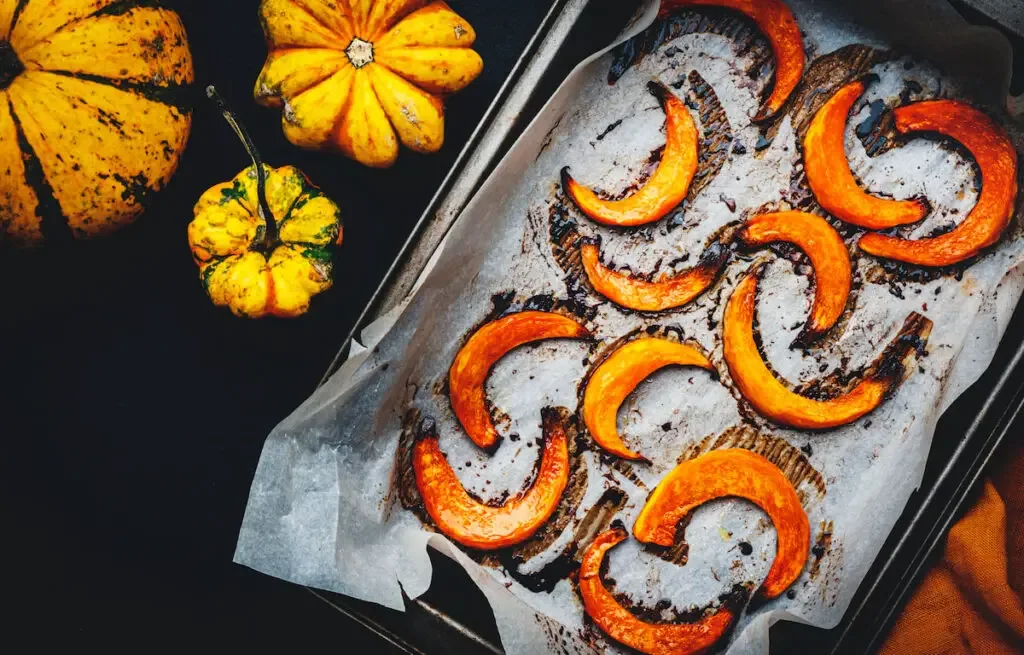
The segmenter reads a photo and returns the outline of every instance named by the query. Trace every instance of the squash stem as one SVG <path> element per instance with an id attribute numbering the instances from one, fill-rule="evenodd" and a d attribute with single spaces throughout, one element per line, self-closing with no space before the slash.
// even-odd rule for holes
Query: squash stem
<path id="1" fill-rule="evenodd" d="M 268 202 L 266 194 L 266 173 L 262 159 L 250 136 L 235 114 L 219 94 L 212 84 L 206 88 L 206 94 L 215 104 L 225 119 L 241 140 L 254 165 L 257 178 L 258 211 L 265 223 L 266 228 L 261 242 L 254 242 L 253 249 L 260 250 L 269 253 L 279 244 L 277 224 Z"/>

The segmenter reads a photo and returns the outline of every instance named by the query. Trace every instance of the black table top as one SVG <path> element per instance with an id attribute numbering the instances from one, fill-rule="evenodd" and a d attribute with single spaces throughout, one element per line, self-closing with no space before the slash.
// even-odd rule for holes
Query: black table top
<path id="1" fill-rule="evenodd" d="M 14 616 L 5 621 L 5 637 L 24 630 L 36 639 L 99 638 L 109 646 L 144 634 L 150 641 L 195 637 L 211 629 L 220 637 L 256 642 L 287 637 L 290 646 L 331 641 L 347 652 L 390 652 L 388 647 L 303 590 L 230 563 L 251 479 L 266 434 L 310 393 L 343 339 L 548 8 L 552 0 L 447 0 L 475 26 L 485 67 L 481 77 L 446 103 L 446 146 L 434 157 L 402 152 L 394 169 L 368 170 L 337 155 L 303 152 L 288 144 L 280 130 L 280 112 L 256 106 L 250 93 L 267 51 L 256 15 L 257 0 L 164 0 L 181 12 L 190 36 L 199 87 L 213 82 L 238 111 L 270 165 L 295 164 L 340 205 L 345 217 L 345 243 L 335 260 L 335 288 L 315 300 L 309 315 L 292 321 L 238 319 L 211 304 L 201 289 L 184 234 L 195 202 L 204 189 L 231 178 L 249 163 L 239 143 L 216 112 L 198 99 L 192 136 L 177 176 L 137 224 L 106 240 L 29 253 L 0 252 L 0 283 L 5 303 L 0 315 L 0 339 L 4 345 L 0 394 L 5 529 L 7 597 L 16 599 Z M 581 57 L 602 46 L 583 25 L 572 44 Z M 39 631 L 35 620 L 42 616 L 48 628 Z"/>
<path id="2" fill-rule="evenodd" d="M 198 98 L 191 139 L 176 177 L 137 224 L 108 239 L 62 249 L 0 254 L 0 282 L 6 302 L 0 317 L 0 335 L 4 344 L 2 393 L 6 538 L 19 615 L 57 617 L 58 632 L 117 640 L 136 633 L 190 635 L 210 626 L 227 635 L 329 637 L 354 648 L 371 643 L 346 625 L 341 616 L 303 590 L 230 563 L 251 479 L 266 434 L 311 392 L 386 269 L 551 4 L 549 0 L 506 1 L 448 0 L 476 29 L 485 71 L 470 87 L 447 100 L 445 147 L 429 158 L 403 150 L 394 168 L 384 171 L 366 169 L 338 155 L 302 152 L 281 135 L 280 112 L 255 105 L 251 90 L 267 53 L 253 0 L 172 0 L 188 29 L 199 87 L 212 82 L 235 107 L 270 165 L 295 164 L 340 205 L 345 217 L 345 243 L 336 259 L 334 289 L 316 299 L 308 315 L 298 320 L 242 320 L 211 304 L 201 288 L 185 236 L 193 205 L 205 188 L 230 179 L 248 164 L 244 151 L 220 116 Z"/>

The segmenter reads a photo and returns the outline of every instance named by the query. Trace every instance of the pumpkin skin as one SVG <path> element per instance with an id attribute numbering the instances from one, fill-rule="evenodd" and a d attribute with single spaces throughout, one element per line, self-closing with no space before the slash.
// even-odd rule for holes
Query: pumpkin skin
<path id="1" fill-rule="evenodd" d="M 586 613 L 602 631 L 617 641 L 639 652 L 649 655 L 697 655 L 708 652 L 729 629 L 736 615 L 730 608 L 720 607 L 715 613 L 703 617 L 692 623 L 648 623 L 641 620 L 629 610 L 621 605 L 613 593 L 606 588 L 601 578 L 601 569 L 607 552 L 628 538 L 628 533 L 619 526 L 598 535 L 584 552 L 579 573 L 579 589 Z"/>
<path id="2" fill-rule="evenodd" d="M 143 3 L 95 0 L 0 0 L 0 163 L 0 239 L 30 245 L 102 235 L 131 222 L 142 213 L 147 195 L 164 187 L 175 170 L 191 129 L 191 113 L 182 105 L 183 88 L 193 82 L 194 72 L 184 27 L 175 12 Z"/>
<path id="3" fill-rule="evenodd" d="M 1018 192 L 1017 153 L 1006 131 L 986 114 L 960 101 L 941 99 L 917 102 L 898 107 L 893 112 L 896 129 L 901 134 L 932 132 L 960 143 L 973 156 L 981 177 L 981 189 L 975 205 L 964 219 L 953 230 L 937 236 L 912 240 L 876 233 L 865 234 L 859 241 L 859 248 L 869 254 L 920 266 L 937 267 L 954 265 L 973 257 L 998 241 L 1012 220 Z"/>
<path id="4" fill-rule="evenodd" d="M 253 91 L 257 102 L 269 107 L 283 108 L 282 123 L 285 136 L 294 144 L 304 148 L 337 150 L 369 167 L 390 167 L 397 158 L 399 142 L 416 152 L 431 153 L 440 149 L 444 139 L 444 116 L 441 95 L 461 90 L 478 76 L 484 66 L 479 55 L 470 48 L 476 38 L 472 27 L 441 1 L 409 0 L 381 0 L 372 3 L 355 0 L 262 0 L 259 12 L 270 52 Z"/>
<path id="5" fill-rule="evenodd" d="M 808 518 L 797 493 L 784 473 L 773 463 L 759 454 L 740 448 L 729 448 L 709 452 L 681 463 L 665 476 L 649 496 L 633 527 L 633 534 L 638 541 L 668 547 L 676 541 L 678 524 L 691 512 L 702 504 L 719 498 L 736 497 L 747 500 L 761 508 L 771 519 L 777 534 L 777 551 L 771 567 L 759 589 L 758 594 L 766 599 L 776 598 L 794 583 L 802 571 L 810 549 L 810 530 Z"/>
<path id="6" fill-rule="evenodd" d="M 582 263 L 589 282 L 596 292 L 622 307 L 638 311 L 657 312 L 684 306 L 705 292 L 715 281 L 729 259 L 730 250 L 727 244 L 720 240 L 715 240 L 705 249 L 696 265 L 684 271 L 673 274 L 663 274 L 652 282 L 608 267 L 600 261 L 600 240 L 581 244 L 580 252 Z"/>
<path id="7" fill-rule="evenodd" d="M 839 233 L 824 219 L 813 214 L 799 211 L 784 211 L 757 215 L 747 220 L 738 236 L 747 247 L 756 247 L 775 242 L 787 242 L 801 249 L 810 259 L 814 273 L 814 285 L 815 293 L 810 317 L 791 347 L 803 347 L 821 337 L 835 325 L 846 307 L 852 283 L 852 267 L 847 249 Z"/>
<path id="8" fill-rule="evenodd" d="M 267 202 L 277 222 L 278 242 L 268 248 L 262 247 L 267 224 L 258 211 L 256 168 L 250 165 L 230 182 L 214 186 L 203 194 L 194 209 L 195 218 L 188 226 L 189 242 L 204 288 L 215 305 L 226 306 L 237 316 L 256 318 L 267 316 L 294 317 L 307 311 L 312 297 L 331 287 L 332 259 L 329 247 L 342 242 L 341 212 L 336 204 L 325 196 L 296 168 L 289 166 L 276 169 L 264 166 L 267 176 Z"/>
<path id="9" fill-rule="evenodd" d="M 823 430 L 845 425 L 873 411 L 913 372 L 912 365 L 920 351 L 924 351 L 932 326 L 932 321 L 912 311 L 899 333 L 868 368 L 862 377 L 852 389 L 836 397 L 820 400 L 802 395 L 792 390 L 776 378 L 763 359 L 754 336 L 755 303 L 758 284 L 764 265 L 756 263 L 735 288 L 727 303 L 723 318 L 723 355 L 734 383 L 741 394 L 760 415 L 778 424 L 806 430 Z"/>
<path id="10" fill-rule="evenodd" d="M 594 441 L 606 451 L 624 459 L 647 461 L 642 455 L 630 450 L 617 430 L 616 420 L 620 406 L 642 381 L 660 369 L 671 365 L 699 367 L 714 372 L 714 366 L 702 352 L 689 343 L 677 343 L 663 338 L 645 337 L 630 342 L 620 347 L 599 364 L 587 381 L 583 396 L 582 415 L 585 424 Z"/>
<path id="11" fill-rule="evenodd" d="M 436 425 L 430 420 L 421 426 L 413 451 L 413 463 L 417 486 L 428 513 L 442 532 L 465 546 L 479 550 L 494 550 L 518 544 L 532 536 L 553 514 L 568 482 L 570 465 L 568 443 L 563 416 L 555 408 L 546 408 L 542 410 L 543 445 L 539 467 L 530 488 L 498 506 L 482 503 L 466 491 L 439 446 Z"/>
<path id="12" fill-rule="evenodd" d="M 574 319 L 554 312 L 534 311 L 522 311 L 492 321 L 482 326 L 470 337 L 457 354 L 449 370 L 449 393 L 453 410 L 470 439 L 480 448 L 489 449 L 498 447 L 500 437 L 492 421 L 485 397 L 486 379 L 494 365 L 509 352 L 525 344 L 541 340 L 562 338 L 573 339 L 590 337 L 589 330 Z"/>
<path id="13" fill-rule="evenodd" d="M 659 220 L 670 212 L 684 200 L 697 169 L 698 157 L 698 138 L 696 125 L 685 104 L 660 82 L 650 81 L 648 91 L 657 98 L 666 115 L 666 145 L 657 169 L 638 191 L 620 200 L 605 200 L 573 178 L 567 166 L 561 170 L 562 188 L 584 214 L 596 222 L 611 226 L 626 227 L 643 225 Z"/>

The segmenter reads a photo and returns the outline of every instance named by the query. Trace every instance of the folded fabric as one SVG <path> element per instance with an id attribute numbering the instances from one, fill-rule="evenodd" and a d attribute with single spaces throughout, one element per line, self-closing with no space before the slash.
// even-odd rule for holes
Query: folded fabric
<path id="1" fill-rule="evenodd" d="M 997 456 L 977 500 L 964 517 L 950 529 L 942 556 L 926 575 L 899 617 L 880 652 L 884 655 L 975 653 L 987 655 L 1013 655 L 1024 652 L 1024 613 L 1020 595 L 1024 588 L 1024 443 L 1007 443 Z"/>

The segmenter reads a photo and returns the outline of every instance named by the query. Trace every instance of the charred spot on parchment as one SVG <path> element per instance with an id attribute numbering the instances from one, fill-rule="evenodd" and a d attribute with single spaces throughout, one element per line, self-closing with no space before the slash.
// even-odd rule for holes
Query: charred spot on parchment
<path id="1" fill-rule="evenodd" d="M 609 134 L 614 130 L 620 126 L 624 120 L 620 118 L 608 124 L 601 132 L 596 135 L 595 141 L 590 142 L 592 146 L 596 144 L 596 141 L 600 141 L 604 139 Z"/>
<path id="2" fill-rule="evenodd" d="M 659 557 L 662 560 L 681 566 L 685 565 L 688 560 L 689 545 L 685 538 L 685 532 L 692 518 L 692 512 L 685 516 L 676 524 L 675 537 L 672 545 L 667 547 L 654 544 L 646 544 L 643 546 L 644 550 Z"/>
<path id="3" fill-rule="evenodd" d="M 561 114 L 555 121 L 549 129 L 545 136 L 536 156 L 535 161 L 539 160 L 540 156 L 549 148 L 553 140 L 554 133 L 559 126 L 565 114 Z"/>
<path id="4" fill-rule="evenodd" d="M 615 520 L 616 515 L 622 510 L 626 503 L 627 497 L 625 493 L 617 487 L 608 487 L 575 528 L 572 540 L 579 552 L 580 560 L 583 552 L 597 536 L 610 528 Z"/>
<path id="5" fill-rule="evenodd" d="M 769 75 L 774 67 L 772 52 L 768 43 L 751 20 L 735 11 L 713 7 L 701 7 L 697 10 L 684 8 L 671 12 L 668 16 L 660 17 L 649 27 L 615 49 L 608 76 L 608 84 L 615 84 L 630 67 L 637 65 L 667 42 L 688 34 L 705 33 L 721 35 L 731 40 L 739 57 L 750 54 L 753 61 L 745 72 L 752 79 Z M 666 49 L 665 55 L 670 57 L 675 55 Z"/>
<path id="6" fill-rule="evenodd" d="M 861 142 L 868 157 L 874 157 L 891 149 L 905 141 L 906 137 L 900 135 L 895 126 L 894 115 L 882 99 L 876 99 L 869 102 L 859 99 L 851 111 L 851 115 L 858 114 L 865 105 L 868 109 L 868 116 L 860 121 L 855 127 L 855 135 Z M 923 89 L 919 83 L 913 80 L 904 80 L 900 98 L 899 105 L 904 105 L 912 102 L 912 98 L 918 96 Z M 864 81 L 868 83 L 877 80 L 877 76 L 872 74 L 864 77 Z"/>
<path id="7" fill-rule="evenodd" d="M 521 565 L 530 559 L 524 554 L 522 546 L 508 549 L 497 554 L 497 563 L 504 568 L 508 575 L 530 591 L 551 593 L 560 581 L 575 576 L 581 564 L 583 553 L 596 536 L 608 529 L 615 517 L 625 504 L 627 498 L 624 492 L 615 486 L 607 489 L 576 525 L 569 543 L 557 557 L 534 573 L 524 573 L 519 570 Z M 575 506 L 570 517 L 575 513 Z M 556 538 L 561 530 L 555 533 Z"/>
<path id="8" fill-rule="evenodd" d="M 731 448 L 742 448 L 753 452 L 767 459 L 780 469 L 796 490 L 802 504 L 806 509 L 811 507 L 824 498 L 826 494 L 826 486 L 824 478 L 810 463 L 805 453 L 782 438 L 759 431 L 748 425 L 739 425 L 728 428 L 718 435 L 710 435 L 686 449 L 678 458 L 678 463 L 691 460 L 710 451 Z"/>
<path id="9" fill-rule="evenodd" d="M 870 379 L 886 382 L 890 385 L 885 397 L 890 397 L 897 389 L 901 383 L 912 371 L 912 362 L 925 356 L 927 343 L 932 327 L 932 321 L 917 312 L 910 312 L 896 336 L 872 362 L 863 369 L 845 372 L 838 370 L 826 377 L 811 381 L 795 387 L 794 392 L 811 398 L 826 400 L 846 392 L 862 380 Z"/>
<path id="10" fill-rule="evenodd" d="M 906 297 L 908 283 L 919 284 L 926 284 L 941 278 L 950 278 L 956 281 L 961 281 L 966 270 L 977 261 L 977 256 L 963 262 L 945 267 L 924 267 L 892 260 L 868 258 L 864 258 L 865 266 L 864 281 L 869 283 L 887 287 L 890 294 L 895 297 L 901 299 Z"/>
<path id="11" fill-rule="evenodd" d="M 491 300 L 492 306 L 489 312 L 467 332 L 463 342 L 467 340 L 481 328 L 485 325 L 498 319 L 526 311 L 540 311 L 560 314 L 578 321 L 585 322 L 593 319 L 595 312 L 590 308 L 580 305 L 574 298 L 564 298 L 549 294 L 537 294 L 525 297 L 520 295 L 514 290 L 507 290 L 493 294 Z"/>
<path id="12" fill-rule="evenodd" d="M 593 636 L 587 628 L 575 630 L 570 629 L 560 622 L 539 612 L 533 612 L 533 618 L 545 635 L 546 645 L 544 652 L 553 655 L 581 655 L 578 646 L 581 642 L 593 646 L 595 642 Z M 578 640 L 575 644 L 569 640 Z"/>
<path id="13" fill-rule="evenodd" d="M 812 558 L 809 573 L 809 578 L 813 580 L 817 577 L 820 571 L 821 563 L 824 556 L 830 552 L 832 545 L 832 538 L 834 527 L 833 520 L 822 520 L 819 526 L 814 545 L 811 549 L 811 554 Z"/>

